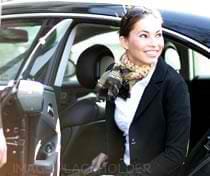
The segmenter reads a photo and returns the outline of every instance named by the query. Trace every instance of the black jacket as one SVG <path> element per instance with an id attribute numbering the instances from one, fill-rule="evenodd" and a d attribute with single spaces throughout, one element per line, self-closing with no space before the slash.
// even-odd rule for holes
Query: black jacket
<path id="1" fill-rule="evenodd" d="M 187 152 L 187 146 L 189 141 L 190 133 L 191 116 L 189 95 L 187 87 L 182 77 L 172 68 L 168 65 L 160 58 L 158 62 L 155 70 L 147 87 L 146 87 L 129 130 L 130 150 L 131 163 L 139 167 L 137 169 L 145 175 L 154 176 L 160 176 L 173 175 L 174 172 L 183 162 Z M 114 121 L 114 111 L 115 107 L 114 100 L 107 102 L 107 111 L 106 115 L 107 123 L 107 137 L 108 153 L 110 161 L 117 161 L 123 156 L 124 150 L 124 139 L 121 132 L 117 127 Z"/>

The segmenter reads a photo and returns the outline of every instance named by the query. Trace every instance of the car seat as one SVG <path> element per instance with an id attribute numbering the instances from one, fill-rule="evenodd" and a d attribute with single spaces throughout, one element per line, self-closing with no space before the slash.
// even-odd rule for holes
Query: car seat
<path id="1" fill-rule="evenodd" d="M 103 45 L 93 45 L 85 50 L 80 56 L 78 59 L 76 67 L 76 75 L 78 80 L 81 85 L 82 86 L 86 88 L 91 90 L 91 92 L 95 92 L 95 87 L 97 83 L 97 81 L 100 77 L 106 70 L 108 66 L 112 64 L 114 61 L 114 57 L 110 49 Z M 92 104 L 92 108 L 94 103 L 96 103 L 96 98 L 91 96 L 86 95 L 86 96 L 78 98 L 78 101 L 64 111 L 62 115 L 62 127 L 80 125 L 82 124 L 84 119 L 87 122 L 90 117 L 85 117 L 87 118 L 81 117 L 86 113 L 82 114 L 83 110 L 81 109 L 86 109 L 87 107 L 86 114 L 91 108 Z M 74 111 L 76 111 L 78 106 L 80 105 L 77 119 L 74 119 L 72 113 L 78 113 Z M 79 119 L 79 117 L 81 118 L 83 119 Z"/>
<path id="2" fill-rule="evenodd" d="M 62 139 L 62 146 L 61 163 L 67 167 L 68 171 L 74 167 L 76 162 L 78 167 L 84 163 L 86 164 L 91 162 L 91 161 L 97 154 L 101 150 L 100 145 L 97 145 L 97 141 L 100 140 L 102 132 L 104 135 L 104 124 L 100 123 L 96 123 L 104 119 L 104 108 L 96 100 L 96 96 L 89 96 L 87 95 L 78 99 L 76 103 L 67 108 L 61 115 L 62 119 L 61 121 Z M 76 75 L 79 82 L 84 88 L 90 89 L 92 93 L 94 93 L 96 84 L 98 79 L 107 68 L 111 64 L 114 62 L 114 57 L 110 49 L 103 45 L 93 45 L 85 50 L 78 59 L 76 67 Z"/>
<path id="3" fill-rule="evenodd" d="M 175 69 L 178 73 L 180 73 L 181 67 L 181 60 L 177 49 L 175 45 L 171 42 L 166 42 L 165 45 L 163 52 L 163 54 L 162 54 L 165 61 L 165 62 Z"/>

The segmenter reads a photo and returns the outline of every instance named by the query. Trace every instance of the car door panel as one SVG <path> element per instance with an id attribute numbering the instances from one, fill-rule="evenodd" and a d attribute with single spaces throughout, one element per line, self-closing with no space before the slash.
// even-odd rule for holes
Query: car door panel
<path id="1" fill-rule="evenodd" d="M 5 129 L 5 133 L 7 141 L 8 147 L 8 161 L 9 161 L 3 169 L 2 175 L 7 175 L 9 170 L 12 175 L 23 175 L 40 174 L 49 175 L 53 172 L 54 166 L 53 162 L 52 157 L 58 157 L 57 154 L 56 148 L 59 143 L 60 138 L 60 134 L 56 131 L 56 127 L 58 122 L 58 118 L 57 107 L 54 94 L 53 89 L 45 86 L 40 83 L 32 81 L 28 81 L 22 80 L 18 82 L 18 84 L 13 86 L 13 87 L 5 98 L 4 98 L 2 110 L 2 117 Z M 49 103 L 52 107 L 54 113 L 53 118 L 50 113 L 49 115 L 48 108 Z M 38 86 L 43 88 L 41 93 L 39 89 L 33 89 Z M 33 95 L 37 95 L 36 91 L 41 95 L 38 97 Z M 12 120 L 8 121 L 8 118 Z"/>
<path id="2" fill-rule="evenodd" d="M 68 31 L 71 24 L 72 20 L 66 19 L 57 24 L 43 37 L 42 37 L 29 58 L 28 59 L 13 85 L 11 87 L 8 92 L 9 92 L 5 98 L 5 105 L 2 110 L 5 132 L 9 148 L 8 151 L 9 154 L 8 158 L 8 162 L 2 170 L 2 175 L 8 176 L 8 174 L 20 176 L 36 175 L 37 176 L 50 176 L 52 175 L 59 176 L 60 154 L 60 122 L 58 116 L 57 102 L 55 92 L 53 87 L 55 78 L 54 73 L 56 73 L 59 65 L 56 64 L 62 55 L 62 52 Z M 9 141 L 17 136 L 16 140 Z"/>
<path id="3" fill-rule="evenodd" d="M 38 49 L 34 55 L 35 59 L 32 58 L 32 63 L 29 64 L 29 69 L 25 71 L 31 77 L 39 81 L 44 83 L 43 96 L 43 101 L 42 108 L 38 115 L 34 117 L 30 124 L 30 129 L 35 128 L 34 133 L 30 136 L 36 136 L 31 145 L 28 162 L 32 168 L 32 173 L 34 170 L 38 171 L 40 175 L 59 175 L 60 155 L 60 126 L 59 122 L 57 104 L 55 92 L 54 87 L 53 89 L 55 77 L 58 67 L 59 69 L 59 64 L 57 64 L 62 56 L 63 47 L 65 46 L 66 38 L 68 35 L 68 30 L 71 24 L 72 20 L 70 19 L 66 19 L 57 24 L 46 36 L 42 38 L 45 42 L 40 41 Z M 29 130 L 29 131 L 33 133 L 33 130 Z M 48 61 L 43 63 L 43 60 Z"/>
<path id="4" fill-rule="evenodd" d="M 7 151 L 8 155 L 7 157 L 9 162 L 2 168 L 1 169 L 1 175 L 6 176 L 18 175 L 22 174 L 23 166 L 25 162 L 26 158 L 24 154 L 27 150 L 26 145 L 27 147 L 28 141 L 27 139 L 26 141 L 26 119 L 24 119 L 24 114 L 23 112 L 18 105 L 18 103 L 16 100 L 16 90 L 12 90 L 12 88 L 8 87 L 1 91 L 1 94 L 1 104 L 2 120 L 4 127 L 4 133 L 5 135 L 8 148 Z"/>

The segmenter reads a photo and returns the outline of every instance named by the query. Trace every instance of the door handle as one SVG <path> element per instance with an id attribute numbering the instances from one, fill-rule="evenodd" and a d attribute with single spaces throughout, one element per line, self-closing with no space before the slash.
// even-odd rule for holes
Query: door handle
<path id="1" fill-rule="evenodd" d="M 54 112 L 53 108 L 51 104 L 49 104 L 47 108 L 47 112 L 50 116 L 54 118 Z"/>
<path id="2" fill-rule="evenodd" d="M 20 136 L 8 136 L 10 137 L 6 137 L 6 141 L 7 145 L 14 146 L 24 146 L 25 141 L 22 139 L 20 139 Z"/>

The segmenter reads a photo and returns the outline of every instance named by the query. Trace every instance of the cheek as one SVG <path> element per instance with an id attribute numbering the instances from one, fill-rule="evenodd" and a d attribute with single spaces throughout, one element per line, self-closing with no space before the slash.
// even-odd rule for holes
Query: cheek
<path id="1" fill-rule="evenodd" d="M 162 50 L 164 47 L 164 40 L 162 39 L 161 38 L 159 42 L 159 46 Z"/>
<path id="2" fill-rule="evenodd" d="M 143 50 L 146 45 L 147 44 L 143 41 L 142 41 L 138 38 L 136 39 L 134 39 L 132 43 L 132 47 L 131 45 L 132 49 L 134 49 Z"/>
<path id="3" fill-rule="evenodd" d="M 128 45 L 129 49 L 133 50 L 137 49 L 141 49 L 143 46 L 142 47 L 143 41 L 141 41 L 141 39 L 133 34 L 131 33 L 129 38 L 128 39 Z"/>

